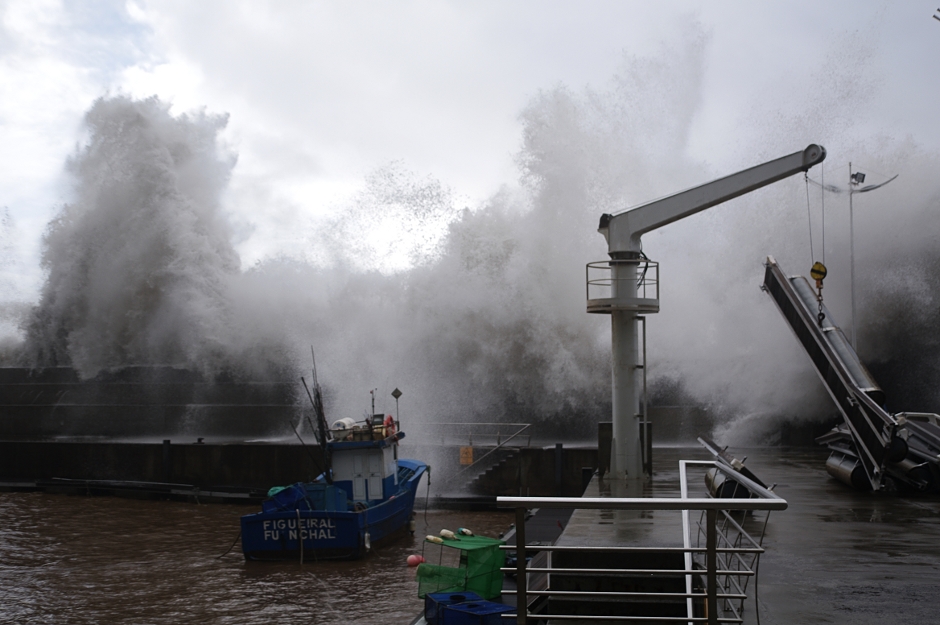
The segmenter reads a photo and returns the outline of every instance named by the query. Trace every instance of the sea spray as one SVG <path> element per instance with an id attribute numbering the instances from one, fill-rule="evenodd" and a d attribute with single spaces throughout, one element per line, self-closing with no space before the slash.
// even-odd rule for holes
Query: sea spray
<path id="1" fill-rule="evenodd" d="M 219 156 L 215 138 L 225 119 L 201 114 L 173 118 L 159 101 L 103 100 L 89 113 L 91 141 L 69 163 L 76 176 L 76 199 L 64 208 L 47 233 L 45 266 L 50 276 L 30 326 L 28 344 L 34 363 L 74 363 L 91 375 L 96 367 L 149 362 L 211 367 L 279 362 L 285 380 L 300 376 L 309 366 L 309 346 L 314 345 L 329 415 L 359 417 L 370 409 L 368 390 L 378 389 L 376 410 L 393 411 L 392 388 L 402 388 L 401 416 L 410 437 L 426 431 L 428 422 L 513 420 L 540 423 L 541 431 L 588 438 L 610 413 L 610 320 L 584 312 L 584 264 L 607 257 L 603 237 L 596 231 L 599 217 L 820 142 L 829 150 L 825 179 L 832 182 L 847 155 L 875 170 L 903 176 L 855 206 L 861 358 L 890 368 L 916 354 L 922 372 L 936 367 L 937 305 L 937 184 L 928 174 L 938 160 L 909 141 L 885 137 L 864 141 L 854 138 L 844 120 L 826 118 L 858 90 L 819 93 L 806 111 L 742 122 L 760 125 L 760 143 L 746 142 L 721 169 L 690 154 L 701 109 L 706 37 L 689 37 L 686 42 L 648 58 L 627 57 L 610 83 L 576 91 L 562 85 L 536 93 L 520 115 L 519 184 L 506 184 L 482 204 L 468 207 L 443 183 L 393 162 L 367 175 L 362 191 L 328 219 L 304 223 L 312 260 L 273 257 L 239 273 L 217 200 L 233 162 Z M 645 252 L 661 264 L 661 313 L 648 317 L 649 372 L 652 389 L 678 385 L 682 399 L 709 407 L 725 424 L 722 434 L 769 441 L 782 420 L 827 418 L 833 409 L 810 364 L 760 285 L 763 257 L 772 253 L 790 273 L 805 273 L 812 261 L 807 238 L 807 195 L 804 180 L 795 177 L 644 236 Z M 829 197 L 827 210 L 827 303 L 841 324 L 848 327 L 847 207 Z M 933 380 L 918 378 L 917 387 L 900 409 L 938 410 Z M 820 255 L 821 197 L 811 189 L 810 212 Z M 158 130 L 144 132 L 126 120 L 140 116 Z M 893 381 L 880 378 L 891 400 Z M 170 214 L 186 227 L 170 228 Z"/>
<path id="2" fill-rule="evenodd" d="M 26 354 L 35 366 L 72 365 L 86 378 L 104 368 L 135 364 L 166 364 L 199 367 L 215 361 L 226 349 L 225 327 L 231 314 L 225 293 L 238 270 L 238 260 L 219 210 L 219 196 L 226 183 L 234 161 L 221 155 L 216 139 L 227 118 L 201 113 L 172 117 L 168 106 L 155 98 L 139 101 L 121 96 L 99 99 L 84 117 L 89 141 L 70 158 L 66 166 L 74 181 L 73 200 L 62 206 L 44 234 L 42 264 L 48 275 L 40 299 L 27 324 Z"/>

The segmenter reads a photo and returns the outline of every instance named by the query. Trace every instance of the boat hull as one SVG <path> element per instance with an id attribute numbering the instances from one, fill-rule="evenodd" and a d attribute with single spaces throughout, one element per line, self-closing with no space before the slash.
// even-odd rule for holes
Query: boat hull
<path id="1" fill-rule="evenodd" d="M 360 511 L 306 510 L 282 510 L 245 515 L 241 518 L 242 546 L 246 559 L 275 561 L 292 560 L 314 561 L 320 559 L 357 559 L 363 557 L 370 549 L 390 542 L 407 532 L 413 509 L 417 487 L 428 465 L 416 461 L 399 460 L 399 465 L 407 463 L 415 471 L 393 497 Z"/>

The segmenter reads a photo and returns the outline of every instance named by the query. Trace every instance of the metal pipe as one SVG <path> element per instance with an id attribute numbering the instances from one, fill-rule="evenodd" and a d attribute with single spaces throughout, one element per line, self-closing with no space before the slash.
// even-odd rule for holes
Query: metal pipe
<path id="1" fill-rule="evenodd" d="M 707 619 L 703 617 L 689 619 L 685 617 L 655 616 L 627 616 L 605 615 L 561 614 L 546 614 L 538 613 L 539 620 L 551 622 L 558 620 L 595 621 L 620 621 L 627 622 L 638 621 L 644 623 L 655 622 L 674 623 L 686 622 L 703 623 L 707 623 Z M 719 619 L 718 623 L 743 623 L 742 619 L 725 618 Z M 512 614 L 506 614 L 506 618 L 512 618 Z"/>
<path id="2" fill-rule="evenodd" d="M 644 447 L 643 462 L 643 470 L 647 477 L 652 478 L 652 428 L 649 420 L 648 407 L 647 366 L 647 325 L 645 316 L 639 316 L 638 318 L 642 323 L 642 417 L 643 436 L 642 439 Z"/>
<path id="3" fill-rule="evenodd" d="M 708 595 L 705 593 L 677 593 L 667 592 L 657 593 L 598 591 L 563 591 L 551 590 L 539 591 L 529 590 L 528 595 L 547 596 L 587 596 L 610 597 L 658 597 L 681 598 L 704 598 Z M 718 593 L 717 597 L 723 599 L 746 599 L 747 595 L 741 594 Z M 501 594 L 517 594 L 512 590 L 503 590 Z"/>
<path id="4" fill-rule="evenodd" d="M 857 352 L 856 308 L 855 285 L 854 237 L 854 221 L 853 200 L 854 192 L 851 179 L 852 175 L 852 165 L 850 161 L 849 166 L 849 177 L 850 231 L 850 273 L 851 295 L 852 342 L 852 346 Z"/>
<path id="5" fill-rule="evenodd" d="M 611 469 L 612 479 L 639 479 L 643 476 L 641 452 L 637 417 L 640 413 L 636 374 L 638 367 L 638 316 L 634 310 L 611 310 L 612 351 L 612 428 Z M 612 262 L 612 299 L 636 298 L 637 294 L 637 262 Z"/>
<path id="6" fill-rule="evenodd" d="M 689 510 L 683 510 L 681 514 L 682 522 L 683 546 L 687 549 L 691 549 L 691 538 L 690 533 L 691 527 Z M 680 477 L 680 497 L 684 499 L 688 498 L 688 488 L 686 470 L 687 461 L 681 459 L 679 463 Z M 694 607 L 692 599 L 689 597 L 686 601 L 686 609 L 687 617 L 691 620 L 694 614 Z M 687 551 L 684 556 L 684 565 L 686 569 L 692 569 L 693 557 L 691 552 Z M 693 580 L 692 575 L 686 575 L 685 580 L 686 592 L 691 594 L 693 587 Z"/>
<path id="7" fill-rule="evenodd" d="M 717 555 L 715 550 L 717 546 L 717 534 L 716 529 L 717 511 L 713 509 L 706 510 L 706 547 L 707 551 L 706 556 L 707 581 L 706 585 L 707 595 L 706 606 L 709 625 L 717 625 L 717 559 Z"/>
<path id="8" fill-rule="evenodd" d="M 706 548 L 702 547 L 628 547 L 606 546 L 601 547 L 579 546 L 539 545 L 537 550 L 557 552 L 566 551 L 579 552 L 622 552 L 645 553 L 706 553 Z M 728 548 L 718 547 L 715 552 L 733 554 L 742 553 L 761 554 L 766 551 L 762 548 Z M 500 545 L 499 550 L 515 550 L 514 545 Z"/>
<path id="9" fill-rule="evenodd" d="M 787 501 L 777 497 L 769 499 L 725 499 L 701 498 L 591 498 L 565 497 L 523 497 L 497 496 L 497 506 L 503 508 L 563 508 L 615 510 L 785 510 L 788 506 Z"/>
<path id="10" fill-rule="evenodd" d="M 517 595 L 517 614 L 516 618 L 519 625 L 525 625 L 527 617 L 527 585 L 525 547 L 525 516 L 526 508 L 522 507 L 517 507 L 515 512 L 516 520 L 516 552 L 517 558 L 516 573 Z"/>
<path id="11" fill-rule="evenodd" d="M 700 574 L 704 571 L 700 569 L 610 569 L 598 568 L 594 569 L 584 568 L 572 568 L 540 567 L 538 568 L 527 568 L 528 572 L 562 573 L 574 576 L 585 574 L 595 575 L 604 574 L 613 576 L 618 575 L 677 575 Z M 752 571 L 723 569 L 714 571 L 715 575 L 732 576 L 752 576 L 756 574 Z M 511 567 L 506 567 L 505 571 L 513 571 Z"/>

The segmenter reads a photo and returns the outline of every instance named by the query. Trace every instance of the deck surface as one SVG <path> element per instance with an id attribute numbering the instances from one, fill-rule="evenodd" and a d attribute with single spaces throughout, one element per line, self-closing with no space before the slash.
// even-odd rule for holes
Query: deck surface
<path id="1" fill-rule="evenodd" d="M 940 500 L 935 496 L 905 496 L 856 492 L 828 476 L 824 467 L 828 452 L 824 449 L 731 449 L 737 457 L 748 455 L 747 466 L 767 484 L 777 483 L 775 491 L 789 502 L 788 510 L 771 514 L 763 546 L 768 550 L 760 561 L 759 580 L 760 621 L 763 625 L 811 622 L 868 624 L 895 622 L 907 625 L 937 623 L 940 609 Z M 561 545 L 608 545 L 681 546 L 681 516 L 675 512 L 616 512 L 597 510 L 577 510 L 557 543 Z M 657 448 L 654 453 L 655 480 L 631 493 L 617 493 L 618 488 L 595 477 L 584 496 L 679 496 L 678 459 L 711 459 L 704 450 Z M 704 490 L 700 471 L 690 471 L 690 495 L 700 497 Z M 747 623 L 756 623 L 753 594 L 750 590 L 744 614 Z"/>

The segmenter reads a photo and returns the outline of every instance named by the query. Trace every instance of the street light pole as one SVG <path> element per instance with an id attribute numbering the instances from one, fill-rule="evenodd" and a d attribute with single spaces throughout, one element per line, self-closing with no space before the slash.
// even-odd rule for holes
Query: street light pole
<path id="1" fill-rule="evenodd" d="M 852 165 L 849 161 L 849 190 L 850 218 L 850 272 L 851 294 L 852 347 L 857 353 L 856 307 L 855 282 L 854 243 L 854 220 L 853 201 L 855 180 L 853 178 Z"/>
<path id="2" fill-rule="evenodd" d="M 396 420 L 397 426 L 400 431 L 401 428 L 399 414 L 399 410 L 398 399 L 404 394 L 396 387 L 392 393 L 392 395 L 395 399 L 396 403 Z"/>
<path id="3" fill-rule="evenodd" d="M 898 177 L 898 174 L 881 183 L 868 185 L 863 187 L 855 188 L 864 183 L 866 176 L 863 172 L 852 172 L 852 165 L 850 161 L 849 166 L 849 183 L 848 187 L 850 210 L 850 271 L 851 293 L 852 339 L 852 347 L 857 352 L 856 304 L 855 285 L 854 240 L 854 226 L 853 195 L 856 193 L 865 193 L 879 188 L 889 183 Z"/>

